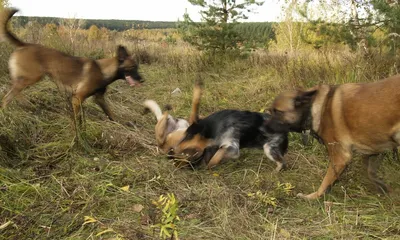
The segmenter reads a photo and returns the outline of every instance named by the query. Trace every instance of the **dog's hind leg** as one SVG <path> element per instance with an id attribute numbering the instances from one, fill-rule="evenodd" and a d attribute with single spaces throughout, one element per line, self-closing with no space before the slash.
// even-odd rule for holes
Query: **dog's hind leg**
<path id="1" fill-rule="evenodd" d="M 104 97 L 105 91 L 107 89 L 102 89 L 102 90 L 95 93 L 95 100 L 96 104 L 98 104 L 111 121 L 114 121 L 114 116 L 109 107 Z"/>
<path id="2" fill-rule="evenodd" d="M 12 100 L 15 96 L 23 90 L 23 87 L 15 87 L 13 86 L 9 91 L 3 98 L 2 103 L 2 107 L 4 110 L 7 106 Z"/>
<path id="3" fill-rule="evenodd" d="M 382 154 L 378 155 L 367 155 L 363 156 L 363 162 L 364 164 L 367 168 L 368 177 L 374 184 L 377 188 L 377 189 L 383 193 L 387 193 L 391 192 L 391 189 L 379 178 L 377 174 L 377 170 L 379 166 L 383 156 Z"/>
<path id="4" fill-rule="evenodd" d="M 25 88 L 37 82 L 41 79 L 41 76 L 37 76 L 39 77 L 24 78 L 26 77 L 19 77 L 13 78 L 13 84 L 11 88 L 7 94 L 3 97 L 2 102 L 2 108 L 6 108 L 8 104 L 12 101 L 13 98 L 17 95 Z"/>

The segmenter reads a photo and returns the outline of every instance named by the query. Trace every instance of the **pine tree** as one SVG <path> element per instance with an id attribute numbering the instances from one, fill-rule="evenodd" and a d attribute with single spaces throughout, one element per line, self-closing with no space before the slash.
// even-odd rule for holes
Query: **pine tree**
<path id="1" fill-rule="evenodd" d="M 178 30 L 182 35 L 184 40 L 197 47 L 198 49 L 208 51 L 214 53 L 238 49 L 238 43 L 243 41 L 242 36 L 234 29 L 235 25 L 239 24 L 238 21 L 242 19 L 247 19 L 246 13 L 253 11 L 249 8 L 255 5 L 260 6 L 264 3 L 253 0 L 246 0 L 242 1 L 230 0 L 219 0 L 215 1 L 209 0 L 187 0 L 193 5 L 202 7 L 200 13 L 202 17 L 202 22 L 198 23 L 194 22 L 186 12 L 183 21 L 178 24 Z"/>

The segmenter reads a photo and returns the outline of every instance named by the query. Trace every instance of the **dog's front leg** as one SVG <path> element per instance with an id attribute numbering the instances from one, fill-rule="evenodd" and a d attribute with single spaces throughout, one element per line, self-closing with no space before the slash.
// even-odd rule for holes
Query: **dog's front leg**
<path id="1" fill-rule="evenodd" d="M 330 161 L 329 162 L 329 166 L 326 174 L 317 192 L 312 193 L 307 195 L 300 193 L 296 196 L 306 199 L 316 199 L 323 195 L 330 186 L 336 181 L 343 171 L 351 159 L 352 155 L 351 150 L 343 147 L 337 141 L 332 143 L 328 143 L 328 153 Z"/>
<path id="2" fill-rule="evenodd" d="M 219 149 L 211 159 L 208 164 L 207 167 L 209 169 L 210 169 L 214 166 L 218 164 L 224 157 L 227 151 L 227 148 L 223 147 L 221 148 L 219 148 Z"/>
<path id="3" fill-rule="evenodd" d="M 104 96 L 105 90 L 103 90 L 101 91 L 96 93 L 95 96 L 95 100 L 96 104 L 98 104 L 111 121 L 114 121 L 114 118 L 113 114 L 110 109 L 106 101 L 105 100 Z"/>

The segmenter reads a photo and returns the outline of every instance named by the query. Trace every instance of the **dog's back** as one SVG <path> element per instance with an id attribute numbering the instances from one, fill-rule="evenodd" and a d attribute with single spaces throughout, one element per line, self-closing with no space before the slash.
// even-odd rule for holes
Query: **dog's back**
<path id="1" fill-rule="evenodd" d="M 202 131 L 202 135 L 206 138 L 210 139 L 214 139 L 217 143 L 223 141 L 227 138 L 239 140 L 240 147 L 260 147 L 268 136 L 266 133 L 271 131 L 265 128 L 264 125 L 267 115 L 256 112 L 244 111 L 227 109 L 227 110 L 218 111 L 203 119 L 197 123 L 204 126 L 204 131 Z"/>
<path id="2" fill-rule="evenodd" d="M 269 159 L 277 163 L 277 171 L 281 170 L 285 164 L 283 157 L 287 150 L 288 144 L 288 140 L 287 133 L 277 133 L 267 126 L 269 115 L 256 112 L 233 110 L 229 109 L 216 112 L 207 117 L 192 124 L 186 131 L 184 138 L 179 144 L 177 148 L 180 152 L 192 151 L 204 155 L 206 149 L 214 149 L 216 146 L 218 150 L 208 163 L 207 167 L 211 167 L 217 164 L 223 159 L 238 158 L 240 154 L 239 149 L 244 148 L 262 148 Z"/>

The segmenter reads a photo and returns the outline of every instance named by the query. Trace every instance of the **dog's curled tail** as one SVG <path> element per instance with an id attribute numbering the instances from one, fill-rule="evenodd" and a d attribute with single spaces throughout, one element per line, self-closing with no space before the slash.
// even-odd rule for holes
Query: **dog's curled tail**
<path id="1" fill-rule="evenodd" d="M 7 25 L 9 21 L 15 13 L 19 11 L 18 9 L 14 8 L 5 8 L 4 10 L 0 12 L 0 40 L 2 41 L 6 41 L 10 42 L 18 47 L 26 45 L 25 44 L 25 43 L 21 41 L 10 32 L 9 31 L 7 27 Z"/>
<path id="2" fill-rule="evenodd" d="M 161 118 L 162 118 L 163 114 L 161 109 L 159 105 L 153 100 L 145 100 L 143 104 L 143 105 L 151 111 L 156 117 L 158 122 Z"/>

